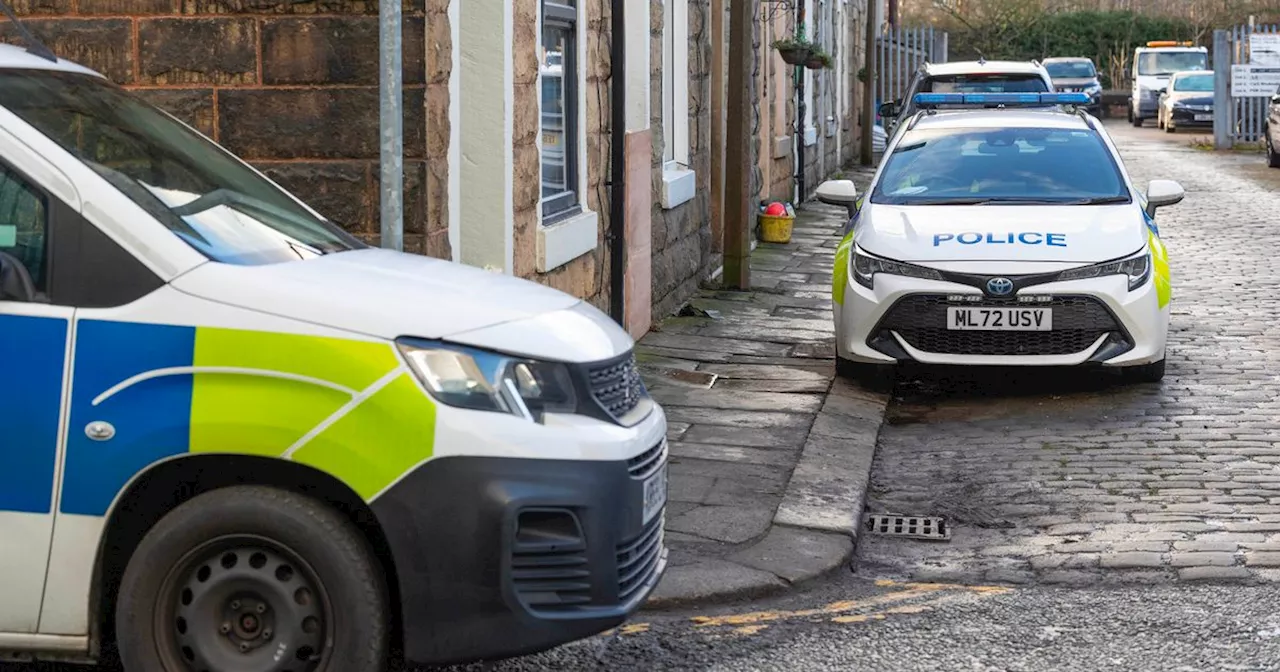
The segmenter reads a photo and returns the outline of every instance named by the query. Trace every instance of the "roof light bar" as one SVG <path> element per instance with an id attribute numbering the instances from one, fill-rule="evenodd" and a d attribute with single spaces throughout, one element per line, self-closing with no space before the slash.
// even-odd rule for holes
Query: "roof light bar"
<path id="1" fill-rule="evenodd" d="M 1078 105 L 1088 105 L 1091 101 L 1089 95 L 1084 93 L 921 93 L 915 95 L 914 100 L 917 106 L 922 107 L 938 105 L 974 105 L 981 106 L 992 105 L 1015 106 Z"/>

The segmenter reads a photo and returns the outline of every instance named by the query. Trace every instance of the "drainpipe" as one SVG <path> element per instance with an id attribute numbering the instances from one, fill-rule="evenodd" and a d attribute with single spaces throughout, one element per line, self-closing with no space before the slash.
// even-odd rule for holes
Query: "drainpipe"
<path id="1" fill-rule="evenodd" d="M 797 97 L 796 144 L 796 152 L 798 167 L 797 173 L 795 177 L 797 190 L 796 202 L 800 204 L 805 198 L 805 171 L 806 133 L 805 70 L 807 66 L 802 64 L 794 67 Z M 797 1 L 797 33 L 801 36 L 812 41 L 805 31 L 805 21 L 806 13 L 804 0 Z"/>
<path id="2" fill-rule="evenodd" d="M 610 307 L 611 317 L 625 328 L 625 291 L 626 265 L 625 200 L 626 74 L 625 13 L 624 0 L 612 0 L 611 33 L 611 72 L 612 118 L 609 233 L 610 259 Z"/>
<path id="3" fill-rule="evenodd" d="M 402 7 L 399 0 L 379 0 L 380 93 L 380 247 L 403 251 L 403 118 L 401 24 Z"/>

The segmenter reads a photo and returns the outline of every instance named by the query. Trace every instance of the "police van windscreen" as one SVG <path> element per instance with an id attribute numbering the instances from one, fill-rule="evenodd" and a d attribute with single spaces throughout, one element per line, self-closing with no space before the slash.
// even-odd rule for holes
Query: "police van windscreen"
<path id="1" fill-rule="evenodd" d="M 1177 51 L 1149 51 L 1140 54 L 1138 58 L 1138 74 L 1142 76 L 1159 75 L 1167 75 L 1182 71 L 1195 70 L 1203 70 L 1207 68 L 1207 54 L 1203 52 Z"/>
<path id="2" fill-rule="evenodd" d="M 1108 148 L 1093 130 L 1061 128 L 936 128 L 909 130 L 887 158 L 871 197 L 872 203 L 894 205 L 1068 204 L 1087 205 L 1130 202 L 1132 197 Z"/>
<path id="3" fill-rule="evenodd" d="M 34 70 L 0 70 L 0 104 L 71 153 L 197 250 L 215 262 L 251 265 L 293 261 L 367 246 L 323 217 L 318 217 L 264 177 L 190 128 L 131 94 L 101 78 L 74 73 Z"/>

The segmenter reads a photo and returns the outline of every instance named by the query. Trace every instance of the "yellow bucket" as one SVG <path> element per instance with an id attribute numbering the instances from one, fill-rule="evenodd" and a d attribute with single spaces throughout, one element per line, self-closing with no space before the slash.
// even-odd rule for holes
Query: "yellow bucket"
<path id="1" fill-rule="evenodd" d="M 774 216 L 761 214 L 759 217 L 760 221 L 760 237 L 763 242 L 785 244 L 790 242 L 795 218 L 794 215 L 782 215 Z"/>

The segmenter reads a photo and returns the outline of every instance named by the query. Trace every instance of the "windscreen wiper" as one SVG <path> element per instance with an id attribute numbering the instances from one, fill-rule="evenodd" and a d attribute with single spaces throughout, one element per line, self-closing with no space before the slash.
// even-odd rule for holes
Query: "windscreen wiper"
<path id="1" fill-rule="evenodd" d="M 1099 197 L 1087 198 L 1069 201 L 1062 203 L 1065 205 L 1089 205 L 1112 204 L 1126 203 L 1130 202 L 1129 196 L 1107 196 L 1105 197 Z"/>

